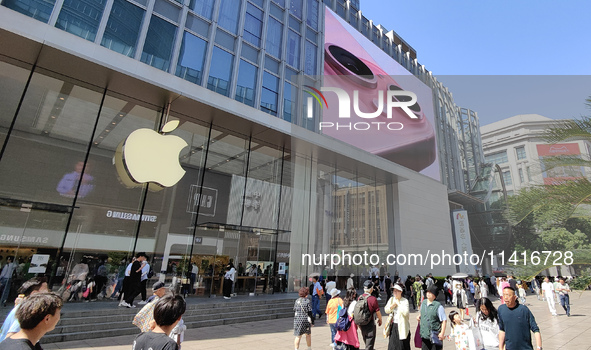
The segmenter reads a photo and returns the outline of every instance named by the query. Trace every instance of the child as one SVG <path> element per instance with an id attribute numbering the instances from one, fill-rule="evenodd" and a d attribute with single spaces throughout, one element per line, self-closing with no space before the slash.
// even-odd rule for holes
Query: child
<path id="1" fill-rule="evenodd" d="M 519 300 L 520 304 L 525 305 L 526 305 L 526 294 L 525 285 L 524 287 L 525 281 L 522 285 L 521 281 L 518 281 L 518 286 Z"/>
<path id="2" fill-rule="evenodd" d="M 451 322 L 451 332 L 447 339 L 451 341 L 452 336 L 455 340 L 456 350 L 470 350 L 468 336 L 466 332 L 469 328 L 468 325 L 464 324 L 459 313 L 455 311 L 451 311 L 448 317 Z"/>
<path id="3" fill-rule="evenodd" d="M 154 307 L 154 315 L 153 328 L 151 332 L 144 332 L 137 336 L 133 344 L 133 350 L 179 350 L 177 342 L 168 337 L 172 331 L 179 322 L 186 309 L 186 305 L 185 301 L 182 297 L 178 296 L 166 296 L 157 301 Z"/>

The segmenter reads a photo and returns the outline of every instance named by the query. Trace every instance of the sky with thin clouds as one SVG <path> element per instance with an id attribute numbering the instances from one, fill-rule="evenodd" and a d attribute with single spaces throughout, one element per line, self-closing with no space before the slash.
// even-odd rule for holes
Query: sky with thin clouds
<path id="1" fill-rule="evenodd" d="M 452 91 L 457 105 L 478 111 L 481 126 L 519 114 L 540 114 L 553 119 L 577 118 L 583 115 L 591 115 L 591 110 L 585 106 L 585 99 L 591 95 L 591 26 L 591 1 L 585 0 L 508 0 L 486 1 L 464 0 L 414 0 L 410 1 L 390 0 L 361 0 L 361 9 L 364 16 L 389 30 L 393 30 L 417 51 L 418 60 Z"/>

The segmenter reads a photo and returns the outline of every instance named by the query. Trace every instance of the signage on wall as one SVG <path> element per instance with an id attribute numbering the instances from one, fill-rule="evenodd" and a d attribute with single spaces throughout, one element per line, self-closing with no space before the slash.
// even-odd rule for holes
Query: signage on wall
<path id="1" fill-rule="evenodd" d="M 280 264 L 279 262 L 278 270 L 278 274 L 285 275 L 286 271 L 286 263 L 282 262 Z"/>
<path id="2" fill-rule="evenodd" d="M 195 237 L 194 244 L 202 244 L 203 240 L 203 237 Z"/>
<path id="3" fill-rule="evenodd" d="M 34 254 L 31 258 L 30 266 L 28 272 L 29 273 L 45 273 L 47 268 L 50 256 L 51 255 L 39 254 Z"/>
<path id="4" fill-rule="evenodd" d="M 456 253 L 462 255 L 465 253 L 472 256 L 472 247 L 471 240 L 468 217 L 468 214 L 466 210 L 452 210 L 453 222 L 453 228 L 454 232 Z M 465 273 L 470 274 L 474 273 L 474 266 L 466 265 L 458 265 L 460 271 Z"/>
<path id="5" fill-rule="evenodd" d="M 196 214 L 197 212 L 201 215 L 206 216 L 215 216 L 217 203 L 218 194 L 218 190 L 213 188 L 206 187 L 202 187 L 201 193 L 199 193 L 199 186 L 194 184 L 190 186 L 187 207 L 186 212 Z"/>
<path id="6" fill-rule="evenodd" d="M 127 212 L 121 212 L 117 211 L 107 210 L 106 215 L 106 217 L 111 218 L 125 220 L 139 221 L 140 219 L 140 214 Z M 157 216 L 155 215 L 149 215 L 143 214 L 145 215 L 141 215 L 141 221 L 146 222 L 154 222 L 154 224 L 157 220 Z"/>

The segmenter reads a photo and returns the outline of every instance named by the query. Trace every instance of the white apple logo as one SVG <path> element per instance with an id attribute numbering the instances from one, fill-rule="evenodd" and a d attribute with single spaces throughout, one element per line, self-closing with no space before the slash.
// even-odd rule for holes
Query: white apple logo
<path id="1" fill-rule="evenodd" d="M 185 171 L 181 166 L 179 160 L 179 155 L 180 151 L 189 145 L 181 138 L 173 135 L 162 135 L 151 129 L 143 128 L 134 131 L 128 136 L 123 145 L 122 155 L 126 170 L 134 181 L 138 183 L 154 182 L 165 187 L 170 187 L 175 185 L 184 175 Z M 174 131 L 180 122 L 176 120 L 167 123 L 162 129 L 163 133 Z"/>

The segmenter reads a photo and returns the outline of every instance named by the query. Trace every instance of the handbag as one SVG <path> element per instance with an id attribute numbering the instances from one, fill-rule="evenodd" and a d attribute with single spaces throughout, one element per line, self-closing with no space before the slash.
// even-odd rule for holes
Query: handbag
<path id="1" fill-rule="evenodd" d="M 392 312 L 388 317 L 385 324 L 383 331 L 384 338 L 386 338 L 390 337 L 392 331 L 393 323 L 393 318 L 394 314 Z"/>
<path id="2" fill-rule="evenodd" d="M 422 348 L 422 341 L 420 333 L 420 321 L 417 325 L 417 326 L 414 337 L 414 344 L 416 348 Z"/>
<path id="3" fill-rule="evenodd" d="M 435 331 L 431 331 L 431 340 L 432 344 L 439 346 L 443 346 L 443 344 L 442 340 L 439 339 L 439 332 Z"/>
<path id="4" fill-rule="evenodd" d="M 90 292 L 90 288 L 86 288 L 84 292 L 82 294 L 83 297 L 86 298 L 88 297 Z"/>
<path id="5" fill-rule="evenodd" d="M 474 323 L 473 319 L 470 319 L 469 328 L 466 332 L 466 334 L 468 339 L 469 347 L 472 350 L 479 350 L 484 348 L 483 340 L 482 337 L 481 333 L 479 329 Z"/>

